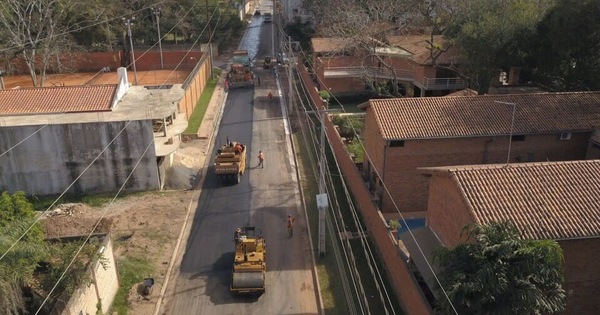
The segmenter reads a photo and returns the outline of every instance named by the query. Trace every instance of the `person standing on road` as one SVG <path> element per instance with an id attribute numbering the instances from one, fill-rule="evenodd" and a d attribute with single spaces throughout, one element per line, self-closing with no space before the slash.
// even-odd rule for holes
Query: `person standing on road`
<path id="1" fill-rule="evenodd" d="M 264 163 L 263 165 L 264 159 L 264 155 L 262 151 L 259 151 L 258 159 L 259 161 L 257 167 L 265 168 L 264 167 Z"/>
<path id="2" fill-rule="evenodd" d="M 261 83 L 260 76 L 256 75 L 257 82 L 259 87 L 261 86 Z"/>

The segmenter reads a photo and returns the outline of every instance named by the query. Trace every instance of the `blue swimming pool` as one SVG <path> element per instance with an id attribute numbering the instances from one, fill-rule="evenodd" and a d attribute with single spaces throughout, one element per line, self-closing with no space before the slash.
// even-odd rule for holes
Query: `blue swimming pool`
<path id="1" fill-rule="evenodd" d="M 397 236 L 399 240 L 400 235 L 401 235 L 406 232 L 410 229 L 410 230 L 423 227 L 425 226 L 425 218 L 408 218 L 410 219 L 405 219 L 405 222 L 400 219 L 399 218 L 399 222 L 401 226 L 398 230 Z"/>

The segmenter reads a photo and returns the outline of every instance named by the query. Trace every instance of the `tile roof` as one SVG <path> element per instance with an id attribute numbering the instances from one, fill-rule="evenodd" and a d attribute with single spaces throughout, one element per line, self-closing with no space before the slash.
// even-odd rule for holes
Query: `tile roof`
<path id="1" fill-rule="evenodd" d="M 431 62 L 431 54 L 430 49 L 431 45 L 427 42 L 432 40 L 431 35 L 405 35 L 401 36 L 390 36 L 388 39 L 390 45 L 403 48 L 413 54 L 412 59 L 419 64 L 427 64 Z M 452 62 L 458 62 L 456 50 L 449 46 L 449 42 L 440 35 L 433 35 L 433 43 L 436 45 L 441 45 L 442 49 L 449 49 L 439 56 L 436 61 L 439 64 L 449 64 Z"/>
<path id="2" fill-rule="evenodd" d="M 337 52 L 341 51 L 346 47 L 350 40 L 339 38 L 311 38 L 313 52 L 318 53 L 322 53 Z"/>
<path id="3" fill-rule="evenodd" d="M 512 221 L 521 232 L 523 237 L 529 239 L 562 239 L 600 236 L 600 181 L 598 180 L 600 172 L 600 159 L 580 161 L 529 163 L 502 165 L 485 165 L 424 168 L 425 172 L 449 174 L 458 187 L 477 223 L 484 224 L 506 220 Z"/>
<path id="4" fill-rule="evenodd" d="M 83 112 L 106 111 L 111 110 L 112 102 L 118 85 L 93 85 L 91 86 L 70 86 L 62 87 L 30 88 L 7 90 L 0 90 L 0 116 L 32 114 L 41 114 L 71 112 Z"/>
<path id="5" fill-rule="evenodd" d="M 513 134 L 536 134 L 587 131 L 591 131 L 600 126 L 600 92 L 590 92 L 549 93 L 444 97 L 401 98 L 372 100 L 361 106 L 372 109 L 377 125 L 384 139 L 389 140 L 447 138 L 504 135 L 510 135 L 513 106 L 494 102 L 498 101 L 516 104 Z"/>

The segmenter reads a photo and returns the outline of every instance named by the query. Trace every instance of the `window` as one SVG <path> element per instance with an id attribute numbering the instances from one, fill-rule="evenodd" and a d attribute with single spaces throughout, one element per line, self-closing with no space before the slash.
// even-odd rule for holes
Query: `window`
<path id="1" fill-rule="evenodd" d="M 394 141 L 390 141 L 389 147 L 404 147 L 404 140 L 392 140 Z"/>
<path id="2" fill-rule="evenodd" d="M 560 140 L 570 140 L 571 138 L 571 133 L 567 132 L 563 133 L 561 133 L 560 136 Z"/>
<path id="3" fill-rule="evenodd" d="M 525 135 L 513 135 L 511 139 L 511 141 L 519 142 L 524 141 L 525 141 Z"/>

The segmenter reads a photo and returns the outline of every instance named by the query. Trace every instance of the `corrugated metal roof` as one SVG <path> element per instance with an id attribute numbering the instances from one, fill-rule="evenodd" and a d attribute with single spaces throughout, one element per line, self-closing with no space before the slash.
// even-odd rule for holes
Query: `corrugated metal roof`
<path id="1" fill-rule="evenodd" d="M 485 165 L 431 168 L 426 170 L 450 173 L 468 205 L 477 223 L 486 224 L 495 221 L 511 220 L 521 232 L 524 238 L 533 239 L 562 239 L 600 236 L 600 160 L 531 163 L 500 165 Z"/>
<path id="2" fill-rule="evenodd" d="M 513 106 L 494 102 L 497 101 L 516 104 L 513 134 L 532 134 L 560 132 L 591 131 L 600 125 L 600 92 L 573 92 L 569 93 L 549 93 L 498 95 L 487 95 L 452 97 L 431 97 L 370 100 L 366 106 L 372 110 L 383 138 L 387 140 L 446 138 L 499 135 L 510 135 Z"/>
<path id="3" fill-rule="evenodd" d="M 75 86 L 57 87 L 31 88 L 7 90 L 0 90 L 0 115 L 42 114 L 52 113 L 106 111 L 111 110 L 111 105 L 118 85 L 93 85 L 91 86 Z"/>

